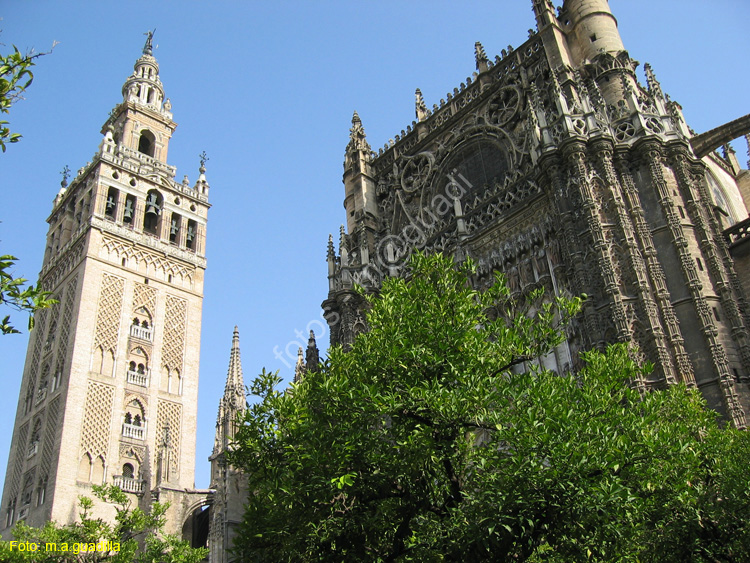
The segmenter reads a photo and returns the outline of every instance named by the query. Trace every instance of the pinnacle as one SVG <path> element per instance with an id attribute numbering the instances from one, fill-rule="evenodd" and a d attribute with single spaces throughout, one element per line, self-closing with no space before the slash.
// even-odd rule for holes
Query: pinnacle
<path id="1" fill-rule="evenodd" d="M 362 123 L 357 111 L 355 110 L 353 114 L 352 120 L 352 124 L 354 125 L 357 124 L 361 125 L 361 123 Z"/>

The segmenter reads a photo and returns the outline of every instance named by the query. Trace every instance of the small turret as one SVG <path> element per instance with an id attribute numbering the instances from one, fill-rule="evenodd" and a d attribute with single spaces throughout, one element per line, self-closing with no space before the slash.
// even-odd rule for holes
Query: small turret
<path id="1" fill-rule="evenodd" d="M 372 157 L 372 149 L 367 141 L 362 122 L 356 110 L 352 118 L 349 141 L 345 152 L 344 173 L 345 195 L 344 206 L 347 211 L 347 223 L 349 232 L 354 232 L 356 225 L 359 221 L 365 221 L 370 227 L 374 228 L 377 222 L 377 206 L 375 194 L 375 186 L 370 168 Z"/>
<path id="2" fill-rule="evenodd" d="M 547 25 L 556 21 L 554 6 L 550 0 L 532 0 L 532 7 L 537 23 L 537 29 L 540 30 Z"/>
<path id="3" fill-rule="evenodd" d="M 617 22 L 609 7 L 608 0 L 565 0 L 559 18 L 565 27 L 573 64 L 577 67 L 603 53 L 607 53 L 615 56 L 625 49 L 618 31 Z"/>

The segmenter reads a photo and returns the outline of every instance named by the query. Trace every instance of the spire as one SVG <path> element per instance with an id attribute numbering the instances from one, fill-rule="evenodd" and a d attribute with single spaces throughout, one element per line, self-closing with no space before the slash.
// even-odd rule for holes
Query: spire
<path id="1" fill-rule="evenodd" d="M 234 326 L 229 364 L 223 397 L 220 399 L 217 418 L 214 451 L 214 456 L 225 451 L 235 435 L 238 416 L 246 409 L 245 388 L 241 363 L 238 326 Z"/>
<path id="2" fill-rule="evenodd" d="M 420 88 L 415 89 L 415 105 L 416 117 L 418 122 L 424 121 L 429 115 L 429 112 L 427 108 Z"/>
<path id="3" fill-rule="evenodd" d="M 306 371 L 314 372 L 319 370 L 319 365 L 320 361 L 319 356 L 319 350 L 317 346 L 314 331 L 310 329 L 310 334 L 307 349 L 305 355 Z"/>
<path id="4" fill-rule="evenodd" d="M 488 63 L 489 63 L 486 53 L 481 43 L 478 40 L 475 44 L 475 55 L 476 67 L 477 71 L 482 72 L 486 71 L 489 67 Z"/>
<path id="5" fill-rule="evenodd" d="M 230 358 L 224 394 L 225 407 L 243 411 L 245 407 L 245 388 L 241 363 L 238 326 L 235 326 L 234 329 L 230 354 Z"/>
<path id="6" fill-rule="evenodd" d="M 660 84 L 656 78 L 651 66 L 649 63 L 645 63 L 644 68 L 648 90 L 654 95 L 664 100 L 664 96 Z"/>

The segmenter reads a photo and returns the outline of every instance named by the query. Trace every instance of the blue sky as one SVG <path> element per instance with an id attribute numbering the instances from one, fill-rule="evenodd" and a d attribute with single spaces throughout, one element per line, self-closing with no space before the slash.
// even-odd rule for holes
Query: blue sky
<path id="1" fill-rule="evenodd" d="M 321 332 L 320 304 L 327 294 L 325 251 L 329 232 L 337 242 L 339 225 L 344 221 L 342 164 L 352 113 L 357 109 L 374 150 L 382 146 L 414 120 L 414 89 L 420 87 L 430 108 L 474 71 L 473 43 L 480 40 L 491 58 L 509 45 L 519 46 L 535 24 L 529 0 L 449 2 L 348 1 L 212 2 L 83 2 L 5 2 L 0 13 L 2 52 L 11 46 L 46 52 L 56 40 L 54 51 L 38 60 L 34 83 L 9 116 L 13 130 L 23 134 L 23 140 L 0 155 L 0 254 L 12 253 L 21 259 L 16 273 L 35 280 L 41 264 L 49 212 L 65 164 L 75 171 L 91 159 L 101 138 L 100 129 L 109 112 L 121 99 L 121 87 L 141 51 L 145 30 L 156 28 L 154 52 L 178 128 L 170 144 L 169 162 L 195 182 L 200 151 L 206 150 L 212 208 L 209 215 L 198 420 L 196 486 L 208 487 L 208 457 L 212 447 L 217 404 L 224 386 L 233 326 L 239 325 L 246 383 L 264 366 L 290 379 L 296 352 L 310 327 Z M 746 0 L 714 0 L 708 10 L 705 0 L 610 0 L 625 46 L 637 61 L 650 62 L 665 92 L 682 105 L 688 123 L 699 133 L 747 113 L 749 35 L 750 5 Z M 3 483 L 28 335 L 0 337 L 1 376 L 4 389 L 0 401 L 0 479 Z M 745 143 L 734 144 L 742 164 L 747 160 Z M 318 339 L 323 350 L 329 341 L 327 332 Z"/>

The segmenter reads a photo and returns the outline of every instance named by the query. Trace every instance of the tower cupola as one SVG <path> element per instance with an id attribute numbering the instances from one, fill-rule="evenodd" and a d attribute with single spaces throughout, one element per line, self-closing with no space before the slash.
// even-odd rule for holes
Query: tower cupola
<path id="1" fill-rule="evenodd" d="M 153 54 L 153 31 L 148 31 L 146 43 L 143 48 L 142 56 L 135 62 L 133 74 L 126 81 L 123 86 L 122 91 L 124 101 L 132 101 L 161 110 L 164 99 L 164 92 L 162 84 L 159 78 L 159 65 Z"/>

